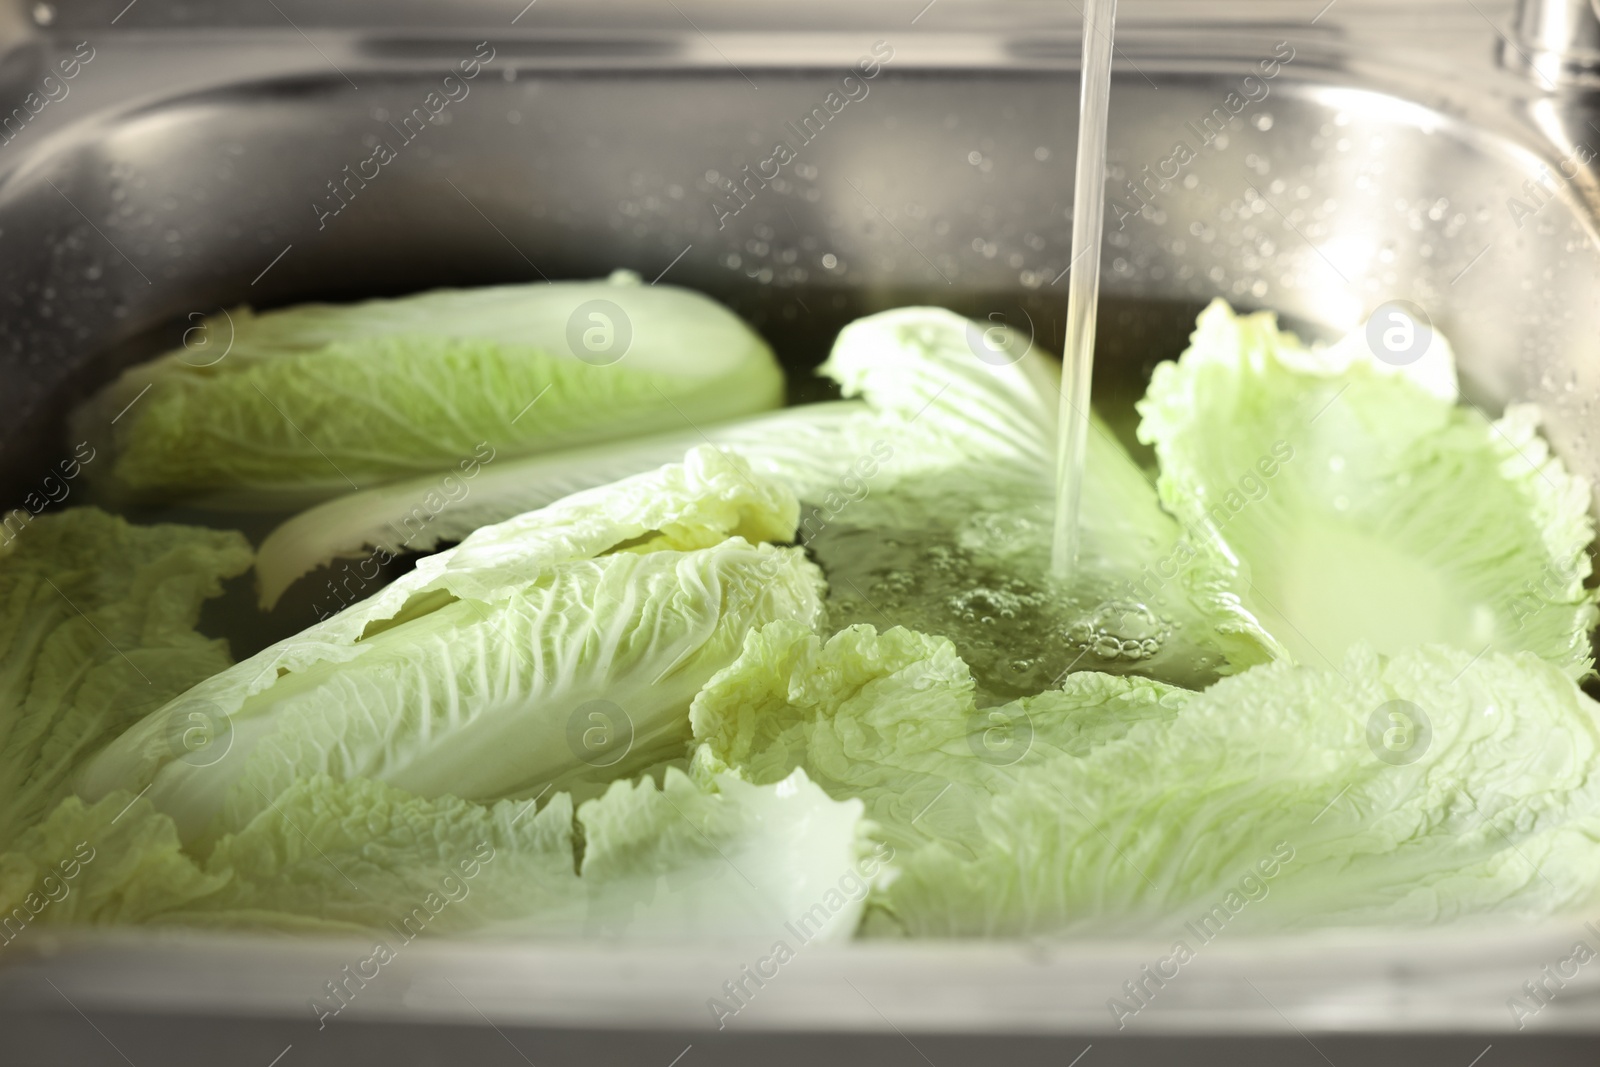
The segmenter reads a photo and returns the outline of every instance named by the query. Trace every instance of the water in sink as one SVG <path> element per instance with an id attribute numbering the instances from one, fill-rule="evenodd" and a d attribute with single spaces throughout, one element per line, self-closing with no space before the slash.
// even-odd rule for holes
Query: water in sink
<path id="1" fill-rule="evenodd" d="M 1081 147 L 1078 162 L 1092 177 L 1078 182 L 1070 305 L 1066 332 L 1067 370 L 1063 399 L 1061 480 L 1053 502 L 1047 485 L 1017 510 L 986 513 L 951 502 L 943 525 L 841 531 L 810 547 L 831 578 L 835 628 L 857 621 L 883 630 L 896 623 L 951 638 L 977 677 L 984 701 L 996 702 L 1050 688 L 1069 670 L 1124 670 L 1134 674 L 1179 643 L 1168 639 L 1169 622 L 1133 601 L 1109 605 L 1049 582 L 1053 552 L 1057 571 L 1070 570 L 1073 502 L 1081 482 L 1091 369 L 1089 354 L 1098 347 L 1102 365 L 1094 389 L 1096 409 L 1109 428 L 1148 469 L 1151 457 L 1132 443 L 1133 401 L 1144 390 L 1150 363 L 1178 354 L 1199 307 L 1149 302 L 1097 303 L 1091 258 L 1099 263 L 1099 208 L 1086 206 L 1100 189 L 1099 152 Z M 943 293 L 853 290 L 847 298 L 820 286 L 790 292 L 810 305 L 835 313 L 826 326 L 806 311 L 807 335 L 762 321 L 763 331 L 789 357 L 791 403 L 824 398 L 806 372 L 826 350 L 837 327 L 855 316 L 903 303 L 947 302 Z M 334 572 L 328 569 L 307 579 L 268 617 L 256 611 L 247 578 L 237 581 L 228 599 L 207 608 L 206 628 L 228 636 L 238 657 L 302 628 L 315 617 L 315 601 Z M 1041 348 L 1063 348 L 1059 292 L 1006 293 L 996 304 L 1034 308 Z M 1097 109 L 1091 99 L 1099 82 L 1086 75 L 1084 141 L 1105 143 L 1104 103 Z M 1112 278 L 1160 279 L 1162 267 L 1132 254 L 1122 266 L 1108 259 Z M 1084 34 L 1086 48 L 1102 46 L 1109 61 L 1111 31 L 1095 32 L 1095 13 L 1113 5 L 1092 5 Z M 986 319 L 993 306 L 966 293 L 951 302 L 971 318 Z M 1306 600 L 1319 602 L 1352 594 L 1343 582 L 1302 590 Z M 170 513 L 158 517 L 242 526 L 236 517 Z M 1155 342 L 1142 334 L 1158 316 L 1171 326 L 1170 336 Z M 279 517 L 257 518 L 251 534 L 258 540 Z M 363 590 L 370 593 L 410 561 L 403 560 Z M 1116 358 L 1119 344 L 1137 358 Z M 856 586 L 872 600 L 850 598 Z M 1254 290 L 1233 289 L 1235 298 Z M 1307 635 L 1322 645 L 1320 632 Z"/>

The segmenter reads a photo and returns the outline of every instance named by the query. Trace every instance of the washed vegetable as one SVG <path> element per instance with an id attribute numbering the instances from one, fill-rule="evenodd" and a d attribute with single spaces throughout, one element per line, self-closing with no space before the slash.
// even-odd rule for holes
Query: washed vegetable
<path id="1" fill-rule="evenodd" d="M 545 788 L 536 796 L 484 806 L 451 796 L 428 799 L 368 778 L 292 777 L 263 798 L 255 815 L 203 848 L 185 845 L 176 822 L 152 802 L 153 791 L 114 790 L 93 804 L 66 794 L 66 781 L 88 753 L 160 702 L 228 664 L 225 646 L 193 632 L 201 601 L 251 560 L 238 534 L 171 525 L 138 527 L 93 508 L 42 516 L 0 554 L 0 590 L 7 608 L 5 719 L 9 752 L 0 858 L 0 940 L 10 942 L 34 926 L 152 923 L 358 933 L 378 937 L 386 960 L 417 935 L 452 933 L 761 938 L 804 915 L 810 939 L 846 937 L 858 923 L 868 886 L 855 875 L 866 847 L 858 801 L 833 802 L 800 774 L 761 788 L 724 775 L 697 787 L 673 767 L 657 767 L 657 779 L 618 780 L 589 802 Z M 553 561 L 576 560 L 621 540 L 613 559 L 687 558 L 723 530 L 759 538 L 793 527 L 794 504 L 778 489 L 763 490 L 734 461 L 709 451 L 653 475 L 630 507 L 591 493 L 588 506 L 554 510 L 497 540 L 490 532 L 431 566 L 494 602 L 514 596 L 517 575 L 486 576 L 490 561 L 548 576 Z M 206 714 L 156 714 L 140 728 L 195 774 L 227 763 L 238 736 L 214 708 Z M 793 556 L 756 576 L 781 586 Z"/>
<path id="2" fill-rule="evenodd" d="M 1597 621 L 1594 594 L 1584 588 L 1593 533 L 1588 483 L 1568 473 L 1537 433 L 1539 414 L 1533 405 L 1514 405 L 1493 424 L 1456 402 L 1455 377 L 1447 349 L 1437 337 L 1428 358 L 1400 369 L 1375 360 L 1360 333 L 1328 349 L 1307 349 L 1265 312 L 1240 318 L 1219 301 L 1202 313 L 1191 346 L 1177 363 L 1159 365 L 1140 409 L 1140 438 L 1154 445 L 1161 465 L 1160 499 L 1188 532 L 1197 584 L 1209 581 L 1216 597 L 1236 600 L 1249 634 L 1279 655 L 1327 668 L 1342 662 L 1346 650 L 1362 640 L 1384 653 L 1434 641 L 1476 652 L 1531 650 L 1577 679 L 1593 666 L 1588 633 Z"/>
<path id="3" fill-rule="evenodd" d="M 424 474 L 316 507 L 268 538 L 258 576 L 268 605 L 305 571 L 374 545 L 374 560 L 460 541 L 389 585 L 234 667 L 193 630 L 199 601 L 249 558 L 232 536 L 91 517 L 51 520 L 134 565 L 23 544 L 0 562 L 0 592 L 22 605 L 0 631 L 0 679 L 39 678 L 40 711 L 12 716 L 19 761 L 0 787 L 18 798 L 0 841 L 0 913 L 20 922 L 138 922 L 375 934 L 374 968 L 419 934 L 771 939 L 798 922 L 815 937 L 1169 935 L 1190 954 L 1223 930 L 1277 931 L 1329 924 L 1427 924 L 1490 914 L 1542 919 L 1600 905 L 1600 707 L 1576 685 L 1590 671 L 1589 488 L 1548 453 L 1530 406 L 1490 423 L 1461 405 L 1448 345 L 1403 368 L 1374 359 L 1359 336 L 1319 349 L 1219 303 L 1206 311 L 1182 360 L 1159 368 L 1138 412 L 1161 469 L 1154 484 L 1098 418 L 1091 424 L 1080 568 L 1065 587 L 1047 578 L 1057 371 L 1026 339 L 929 308 L 884 312 L 846 328 L 824 368 L 846 400 L 645 436 Z M 61 591 L 135 663 L 189 649 L 206 679 L 173 668 L 153 713 L 130 696 L 131 676 L 40 590 L 59 573 Z M 246 360 L 273 369 L 299 356 Z"/>
<path id="4" fill-rule="evenodd" d="M 78 508 L 40 516 L 0 547 L 0 851 L 71 792 L 71 778 L 92 753 L 149 712 L 232 663 L 225 644 L 194 632 L 202 602 L 221 593 L 221 580 L 241 573 L 251 565 L 251 549 L 238 533 L 174 525 L 136 526 L 95 508 Z M 173 718 L 152 742 L 182 751 L 184 738 L 200 725 Z"/>
<path id="5" fill-rule="evenodd" d="M 786 482 L 802 502 L 798 535 L 839 578 L 830 589 L 838 621 L 888 625 L 873 606 L 887 597 L 858 587 L 904 561 L 878 560 L 887 536 L 933 551 L 951 543 L 976 542 L 1001 582 L 1023 580 L 1031 613 L 1012 624 L 1023 633 L 1058 627 L 1062 656 L 1030 665 L 1027 678 L 1011 678 L 992 641 L 983 660 L 998 686 L 1020 692 L 1047 689 L 1070 665 L 1149 674 L 1195 685 L 1269 657 L 1253 630 L 1244 632 L 1229 598 L 1195 594 L 1181 582 L 1150 581 L 1176 554 L 1181 530 L 1161 509 L 1149 480 L 1097 418 L 1091 433 L 1083 508 L 1083 562 L 1077 613 L 1053 611 L 1055 593 L 1043 587 L 1043 559 L 1047 551 L 1058 370 L 1044 354 L 1011 332 L 989 346 L 1016 355 L 1010 363 L 985 361 L 974 354 L 974 323 L 942 309 L 907 308 L 868 317 L 844 329 L 823 371 L 856 401 L 796 408 L 708 430 L 707 439 L 747 457 L 755 469 Z M 259 571 L 263 600 L 269 607 L 293 580 L 321 563 L 377 545 L 378 552 L 344 568 L 368 566 L 404 548 L 417 551 L 569 492 L 671 458 L 687 442 L 674 435 L 508 463 L 484 475 L 455 503 L 427 479 L 357 495 L 312 509 L 275 531 L 262 546 Z M 963 653 L 977 658 L 976 641 L 957 641 Z M 909 568 L 926 575 L 937 568 L 925 560 Z"/>
<path id="6" fill-rule="evenodd" d="M 640 285 L 637 276 L 620 273 L 607 282 L 562 282 L 434 292 L 345 306 L 311 304 L 258 314 L 243 307 L 208 318 L 189 329 L 184 347 L 127 371 L 77 413 L 81 434 L 102 443 L 112 458 L 89 473 L 110 472 L 106 492 L 141 499 L 199 495 L 230 507 L 278 507 L 321 499 L 424 473 L 461 480 L 492 462 L 642 434 L 688 429 L 775 407 L 783 397 L 783 376 L 765 342 L 731 312 L 703 295 L 681 289 Z"/>
<path id="7" fill-rule="evenodd" d="M 670 433 L 498 464 L 458 493 L 433 478 L 421 478 L 331 501 L 297 516 L 266 539 L 259 568 L 264 605 L 270 607 L 290 582 L 318 565 L 369 547 L 418 552 L 460 538 L 482 525 L 542 507 L 565 495 L 670 462 L 698 442 L 738 451 L 759 471 L 783 479 L 811 509 L 835 507 L 858 493 L 859 465 L 870 461 L 876 484 L 939 472 L 975 458 L 993 458 L 999 476 L 1033 482 L 1048 476 L 1056 372 L 1041 352 L 1028 352 L 1013 366 L 980 362 L 967 342 L 968 320 L 938 308 L 907 308 L 866 318 L 846 328 L 821 372 L 835 380 L 845 394 L 865 401 L 813 404 L 701 429 L 680 424 Z M 1153 493 L 1145 489 L 1149 509 L 1160 520 Z"/>
<path id="8" fill-rule="evenodd" d="M 1013 936 L 1058 932 L 1185 934 L 1184 921 L 1209 922 L 1205 929 L 1272 929 L 1346 923 L 1431 923 L 1491 912 L 1538 918 L 1593 905 L 1600 896 L 1600 781 L 1592 772 L 1600 752 L 1600 708 L 1555 667 L 1531 653 L 1483 655 L 1433 645 L 1385 657 L 1359 645 L 1331 669 L 1277 662 L 1231 677 L 1188 699 L 1176 716 L 1137 722 L 1120 738 L 1020 769 L 1016 782 L 976 815 L 981 845 L 935 843 L 900 858 L 900 874 L 884 893 L 874 931 L 919 936 Z"/>
<path id="9" fill-rule="evenodd" d="M 338 781 L 368 777 L 423 796 L 491 800 L 625 777 L 684 752 L 689 701 L 712 674 L 736 658 L 747 630 L 778 618 L 815 626 L 822 610 L 821 575 L 799 550 L 758 543 L 792 538 L 797 504 L 784 486 L 755 474 L 741 460 L 702 446 L 683 462 L 568 498 L 553 507 L 483 529 L 366 600 L 204 682 L 115 740 L 85 769 L 79 791 L 91 801 L 118 789 L 145 794 L 191 843 L 243 828 L 296 780 L 324 774 Z M 180 757 L 165 741 L 170 719 L 194 713 L 208 718 L 219 740 L 199 757 Z"/>
<path id="10" fill-rule="evenodd" d="M 652 435 L 481 466 L 472 477 L 430 475 L 346 495 L 305 510 L 270 533 L 261 546 L 256 567 L 262 608 L 271 610 L 291 583 L 316 567 L 343 558 L 330 581 L 335 590 L 348 581 L 363 585 L 402 552 L 427 553 L 442 543 L 458 541 L 480 528 L 549 505 L 565 497 L 679 460 L 689 449 L 708 442 L 737 452 L 765 474 L 793 473 L 805 464 L 819 465 L 826 471 L 840 434 L 848 433 L 863 405 L 852 402 L 833 402 L 777 411 L 703 429 Z"/>
<path id="11" fill-rule="evenodd" d="M 570 794 L 483 806 L 452 797 L 426 799 L 369 779 L 336 781 L 323 775 L 296 781 L 237 833 L 224 836 L 204 858 L 183 848 L 175 824 L 148 800 L 117 792 L 90 806 L 72 797 L 0 858 L 0 917 L 20 911 L 31 924 L 148 923 L 267 928 L 366 935 L 380 944 L 367 975 L 418 936 L 446 934 L 497 937 L 527 934 L 651 938 L 760 938 L 763 949 L 783 924 L 809 914 L 811 939 L 848 938 L 860 919 L 868 886 L 851 878 L 869 845 L 861 833 L 859 801 L 833 802 L 800 774 L 762 788 L 725 776 L 702 789 L 671 768 L 661 780 L 620 781 L 575 809 Z"/>
<path id="12" fill-rule="evenodd" d="M 1238 635 L 1233 604 L 1181 582 L 1150 579 L 1176 557 L 1181 530 L 1161 509 L 1147 477 L 1097 416 L 1091 419 L 1082 496 L 1079 564 L 1067 588 L 1047 577 L 1053 515 L 1055 422 L 1059 387 L 1058 367 L 1014 333 L 986 344 L 1010 353 L 1015 362 L 997 364 L 976 356 L 973 324 L 947 312 L 908 308 L 862 320 L 844 329 L 824 370 L 838 378 L 847 394 L 859 391 L 897 416 L 903 433 L 885 437 L 897 458 L 904 452 L 918 457 L 905 467 L 886 465 L 874 475 L 869 448 L 857 453 L 855 477 L 840 479 L 838 493 L 801 513 L 801 527 L 829 578 L 832 624 L 902 625 L 950 637 L 987 698 L 1013 698 L 1054 688 L 1074 669 L 1137 674 L 1195 687 L 1269 657 L 1252 635 Z"/>
<path id="13" fill-rule="evenodd" d="M 148 801 L 119 790 L 90 805 L 77 796 L 68 796 L 0 852 L 0 931 L 7 942 L 26 935 L 31 927 L 146 923 L 173 909 L 186 907 L 228 884 L 228 874 L 212 874 L 183 849 L 171 819 L 154 811 Z"/>
<path id="14" fill-rule="evenodd" d="M 905 308 L 862 319 L 843 330 L 829 360 L 819 370 L 856 401 L 806 405 L 709 428 L 703 437 L 693 429 L 502 464 L 483 474 L 459 504 L 447 501 L 437 482 L 426 478 L 346 497 L 307 511 L 267 538 L 260 565 L 264 601 L 270 606 L 287 583 L 317 565 L 368 546 L 425 551 L 439 542 L 458 540 L 480 525 L 541 507 L 562 496 L 671 461 L 696 441 L 707 441 L 745 456 L 757 470 L 783 479 L 812 509 L 836 508 L 860 490 L 851 488 L 862 475 L 852 466 L 871 459 L 874 486 L 934 474 L 980 459 L 993 460 L 995 477 L 1035 486 L 1048 477 L 1058 372 L 1040 351 L 1027 351 L 1011 366 L 980 362 L 966 340 L 973 323 L 940 308 Z M 1106 460 L 1093 468 L 1092 478 L 1109 474 L 1118 492 L 1131 492 L 1123 470 Z M 1145 491 L 1149 507 L 1129 521 L 1161 521 L 1153 493 Z M 1107 433 L 1095 438 L 1107 457 L 1121 452 Z M 1120 513 L 1097 515 L 1105 523 L 1123 523 Z M 418 511 L 429 521 L 404 521 Z"/>
<path id="15" fill-rule="evenodd" d="M 833 797 L 860 797 L 878 834 L 898 851 L 937 840 L 974 850 L 983 842 L 977 817 L 996 796 L 1015 786 L 1024 770 L 1061 755 L 1083 755 L 1146 720 L 1167 721 L 1179 712 L 1190 693 L 1158 682 L 1082 671 L 1068 676 L 1062 688 L 982 711 L 976 705 L 974 679 L 949 640 L 896 627 L 881 634 L 866 626 L 853 626 L 824 641 L 797 624 L 779 621 L 750 634 L 740 658 L 711 679 L 695 700 L 690 715 L 697 743 L 694 771 L 707 777 L 733 769 L 755 783 L 777 782 L 798 767 Z"/>

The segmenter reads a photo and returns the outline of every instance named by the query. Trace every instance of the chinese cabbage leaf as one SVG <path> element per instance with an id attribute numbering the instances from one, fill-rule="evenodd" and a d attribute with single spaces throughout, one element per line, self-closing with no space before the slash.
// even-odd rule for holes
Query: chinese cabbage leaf
<path id="1" fill-rule="evenodd" d="M 1158 366 L 1141 410 L 1140 438 L 1157 449 L 1161 501 L 1191 533 L 1200 558 L 1191 569 L 1211 582 L 1215 599 L 1234 602 L 1257 638 L 1278 654 L 1325 667 L 1341 662 L 1346 649 L 1363 640 L 1383 653 L 1437 641 L 1470 651 L 1533 651 L 1577 678 L 1592 666 L 1588 632 L 1596 622 L 1594 596 L 1584 589 L 1592 531 L 1589 484 L 1567 472 L 1537 433 L 1538 413 L 1531 405 L 1514 405 L 1495 423 L 1457 404 L 1448 349 L 1437 336 L 1426 360 L 1400 369 L 1374 359 L 1359 332 L 1328 349 L 1307 349 L 1265 312 L 1239 318 L 1219 300 L 1202 313 L 1191 346 L 1177 363 Z"/>
<path id="2" fill-rule="evenodd" d="M 568 498 L 549 508 L 484 529 L 364 601 L 204 682 L 115 741 L 86 768 L 79 790 L 92 800 L 116 789 L 140 792 L 173 817 L 187 842 L 242 828 L 293 781 L 312 775 L 376 779 L 428 798 L 450 795 L 483 801 L 623 777 L 683 751 L 689 702 L 707 679 L 737 656 L 747 629 L 778 618 L 815 626 L 821 614 L 822 577 L 799 550 L 750 542 L 792 537 L 796 504 L 785 488 L 754 474 L 738 459 L 702 446 L 680 463 Z M 164 740 L 170 718 L 197 712 L 212 720 L 217 740 L 203 753 L 174 753 Z"/>
<path id="3" fill-rule="evenodd" d="M 206 494 L 214 504 L 245 508 L 304 503 L 419 474 L 445 475 L 472 465 L 681 427 L 686 419 L 705 425 L 777 406 L 783 397 L 783 375 L 765 342 L 731 312 L 698 292 L 645 285 L 621 271 L 608 282 L 561 282 L 439 291 L 343 306 L 310 304 L 257 314 L 240 307 L 190 328 L 185 347 L 128 370 L 78 412 L 78 423 L 110 452 L 108 491 L 141 499 Z"/>

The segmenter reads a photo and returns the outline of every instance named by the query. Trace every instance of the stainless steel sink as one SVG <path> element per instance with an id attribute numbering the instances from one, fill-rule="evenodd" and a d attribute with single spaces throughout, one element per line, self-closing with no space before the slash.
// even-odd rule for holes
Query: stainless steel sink
<path id="1" fill-rule="evenodd" d="M 309 2 L 244 7 L 91 1 L 71 8 L 9 3 L 0 13 L 0 100 L 56 94 L 0 145 L 0 503 L 17 504 L 65 447 L 63 411 L 125 364 L 160 347 L 222 343 L 188 329 L 216 307 L 395 294 L 437 285 L 600 275 L 621 266 L 719 296 L 764 331 L 791 369 L 797 400 L 821 395 L 806 375 L 843 321 L 914 300 L 1002 318 L 1055 345 L 1064 315 L 1076 106 L 1074 7 L 1038 1 L 735 7 L 712 1 L 600 11 L 559 0 L 468 5 L 444 14 L 422 4 L 328 13 Z M 809 954 L 765 997 L 719 1032 L 704 1006 L 741 959 L 733 946 L 418 945 L 324 1030 L 307 1002 L 363 945 L 118 934 L 60 937 L 37 929 L 0 950 L 0 1008 L 7 1062 L 338 1062 L 587 1062 L 879 1061 L 978 1062 L 1106 1062 L 1471 1062 L 1485 1047 L 1545 1064 L 1593 1062 L 1600 979 L 1583 973 L 1519 1032 L 1505 1002 L 1586 934 L 1577 919 L 1537 930 L 1365 933 L 1223 944 L 1121 1032 L 1105 1003 L 1171 940 L 1160 929 L 1138 944 L 852 946 Z M 1194 312 L 1211 297 L 1278 310 L 1313 333 L 1349 330 L 1385 300 L 1411 300 L 1455 343 L 1469 399 L 1490 411 L 1513 399 L 1538 400 L 1555 447 L 1576 470 L 1600 477 L 1600 443 L 1587 430 L 1600 392 L 1599 101 L 1502 65 L 1504 4 L 1127 4 L 1123 10 L 1109 144 L 1114 166 L 1097 394 L 1112 401 L 1136 394 L 1151 363 L 1179 351 Z M 58 76 L 80 41 L 94 53 L 69 81 Z M 879 61 L 872 78 L 845 78 L 864 56 Z"/>

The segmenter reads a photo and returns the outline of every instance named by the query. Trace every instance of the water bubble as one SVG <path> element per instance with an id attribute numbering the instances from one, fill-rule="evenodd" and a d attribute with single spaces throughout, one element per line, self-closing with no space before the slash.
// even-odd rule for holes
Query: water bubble
<path id="1" fill-rule="evenodd" d="M 1133 601 L 1112 601 L 1101 605 L 1089 618 L 1073 623 L 1066 632 L 1066 643 L 1078 650 L 1091 653 L 1104 661 L 1135 660 L 1149 658 L 1159 652 L 1172 630 L 1171 624 L 1157 615 L 1146 605 Z"/>
<path id="2" fill-rule="evenodd" d="M 1118 669 L 1161 654 L 1174 627 L 1142 603 L 1085 592 L 1066 595 L 1048 579 L 1049 517 L 1030 494 L 1018 494 L 1001 483 L 974 497 L 935 490 L 918 499 L 917 513 L 939 517 L 925 524 L 869 529 L 835 521 L 808 544 L 830 581 L 830 624 L 836 628 L 867 623 L 881 632 L 894 624 L 947 637 L 968 666 L 985 707 L 1053 689 L 1071 669 Z"/>

